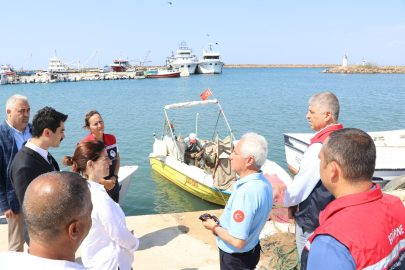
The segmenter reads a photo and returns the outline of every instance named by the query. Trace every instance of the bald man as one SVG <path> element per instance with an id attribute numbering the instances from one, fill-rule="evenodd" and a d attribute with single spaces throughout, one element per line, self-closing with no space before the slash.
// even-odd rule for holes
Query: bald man
<path id="1" fill-rule="evenodd" d="M 33 180 L 27 189 L 23 205 L 23 211 L 31 242 L 27 253 L 8 252 L 0 254 L 0 269 L 4 270 L 9 269 L 51 270 L 62 269 L 90 269 L 75 263 L 75 253 L 84 239 L 87 235 L 92 225 L 91 216 L 92 208 L 91 195 L 86 180 L 76 173 L 55 171 L 40 176 Z"/>

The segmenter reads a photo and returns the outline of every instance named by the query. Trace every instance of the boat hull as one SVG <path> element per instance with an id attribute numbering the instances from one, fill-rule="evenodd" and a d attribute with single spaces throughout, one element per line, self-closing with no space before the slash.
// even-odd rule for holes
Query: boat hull
<path id="1" fill-rule="evenodd" d="M 377 154 L 376 168 L 373 177 L 373 181 L 389 181 L 398 176 L 405 174 L 405 169 L 404 165 L 405 163 L 397 160 L 404 159 L 405 151 L 405 147 L 384 147 L 376 146 Z M 309 139 L 314 135 L 308 134 L 284 134 L 284 140 L 286 159 L 289 168 L 294 174 L 298 174 L 299 169 L 301 161 L 306 150 L 309 144 Z M 388 158 L 393 158 L 392 162 L 386 162 Z M 394 162 L 400 165 L 398 166 L 391 166 Z M 368 133 L 373 137 L 373 132 Z"/>
<path id="2" fill-rule="evenodd" d="M 201 183 L 192 178 L 187 176 L 175 169 L 169 166 L 164 162 L 158 158 L 150 157 L 150 162 L 152 169 L 161 175 L 166 179 L 185 191 L 197 197 L 202 200 L 218 206 L 224 206 L 228 200 L 230 196 L 230 194 L 223 192 L 217 190 Z"/>
<path id="3" fill-rule="evenodd" d="M 137 165 L 133 166 L 121 166 L 118 175 L 119 180 L 119 184 L 121 187 L 119 194 L 119 203 L 121 206 L 125 199 L 131 183 L 134 177 L 134 174 L 138 167 Z"/>
<path id="4" fill-rule="evenodd" d="M 150 78 L 160 78 L 175 77 L 180 77 L 180 72 L 174 72 L 176 73 L 164 74 L 151 74 L 149 75 L 148 73 L 147 77 Z"/>
<path id="5" fill-rule="evenodd" d="M 185 67 L 188 69 L 189 74 L 195 74 L 197 65 L 197 63 L 191 62 L 174 62 L 170 63 L 170 66 L 175 69 L 179 69 Z"/>
<path id="6" fill-rule="evenodd" d="M 222 68 L 224 64 L 223 62 L 219 61 L 200 61 L 200 62 L 197 67 L 196 72 L 198 74 L 221 74 L 222 72 Z"/>
<path id="7" fill-rule="evenodd" d="M 112 67 L 113 71 L 118 72 L 126 72 L 126 67 L 122 66 L 112 66 L 111 69 Z"/>
<path id="8" fill-rule="evenodd" d="M 6 75 L 2 74 L 0 74 L 0 85 L 3 85 L 8 84 L 8 77 Z"/>

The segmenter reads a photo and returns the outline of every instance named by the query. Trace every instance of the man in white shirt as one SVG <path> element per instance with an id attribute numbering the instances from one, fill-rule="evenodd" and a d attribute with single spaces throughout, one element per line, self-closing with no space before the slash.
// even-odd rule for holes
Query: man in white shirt
<path id="1" fill-rule="evenodd" d="M 292 212 L 296 222 L 296 240 L 299 257 L 308 239 L 319 225 L 319 214 L 334 198 L 322 183 L 319 172 L 320 164 L 319 153 L 322 147 L 323 142 L 332 132 L 343 128 L 342 124 L 338 124 L 338 119 L 340 107 L 338 98 L 332 92 L 322 92 L 313 96 L 309 101 L 309 110 L 306 116 L 312 129 L 317 132 L 311 140 L 311 143 L 306 150 L 301 161 L 299 171 L 291 184 L 287 186 L 284 202 L 285 206 L 289 207 L 289 213 Z"/>
<path id="2" fill-rule="evenodd" d="M 61 113 L 50 107 L 44 107 L 43 109 L 39 110 L 33 119 L 32 132 L 33 138 L 24 143 L 21 148 L 15 156 L 10 167 L 10 180 L 21 206 L 23 204 L 25 191 L 32 180 L 42 174 L 53 171 L 59 171 L 59 167 L 56 161 L 48 152 L 49 147 L 58 147 L 61 141 L 65 138 L 64 133 L 64 123 L 68 116 Z M 24 224 L 23 232 L 25 241 L 29 246 L 29 235 Z"/>
<path id="3" fill-rule="evenodd" d="M 71 269 L 88 269 L 81 265 L 75 263 L 75 253 L 87 235 L 92 225 L 91 214 L 93 206 L 92 205 L 90 192 L 86 180 L 76 173 L 70 172 L 58 172 L 54 171 L 40 176 L 33 180 L 27 189 L 23 205 L 23 211 L 27 227 L 31 240 L 30 247 L 26 253 L 14 252 L 6 252 L 0 254 L 0 269 L 4 270 L 13 269 L 48 270 Z"/>

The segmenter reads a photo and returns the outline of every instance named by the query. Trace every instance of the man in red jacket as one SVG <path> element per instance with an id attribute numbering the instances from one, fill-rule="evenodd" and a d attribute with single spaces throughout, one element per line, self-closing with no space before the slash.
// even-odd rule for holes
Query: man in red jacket
<path id="1" fill-rule="evenodd" d="M 301 269 L 381 269 L 405 269 L 405 208 L 402 202 L 398 197 L 382 193 L 379 185 L 372 182 L 376 161 L 376 149 L 373 139 L 366 133 L 353 127 L 332 132 L 324 142 L 319 156 L 321 161 L 320 166 L 320 173 L 323 184 L 332 194 L 336 198 L 321 212 L 319 217 L 320 225 L 309 239 L 302 253 Z"/>

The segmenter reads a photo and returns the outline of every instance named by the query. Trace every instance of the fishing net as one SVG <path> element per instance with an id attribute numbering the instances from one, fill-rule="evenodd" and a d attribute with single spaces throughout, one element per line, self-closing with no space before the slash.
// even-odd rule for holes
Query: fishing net
<path id="1" fill-rule="evenodd" d="M 293 220 L 289 226 L 288 232 L 283 232 L 278 229 L 274 221 L 273 220 L 273 224 L 277 231 L 275 234 L 266 236 L 266 237 L 260 240 L 262 251 L 259 270 L 269 270 L 273 269 L 282 270 L 296 270 L 300 269 L 300 264 L 295 238 L 295 234 L 290 232 L 290 229 L 293 225 Z"/>
<path id="2" fill-rule="evenodd" d="M 214 182 L 213 184 L 215 188 L 221 190 L 225 190 L 229 188 L 237 179 L 236 177 L 236 173 L 231 170 L 231 161 L 227 158 L 225 159 L 219 159 L 218 162 L 217 168 L 215 172 L 214 178 Z"/>

